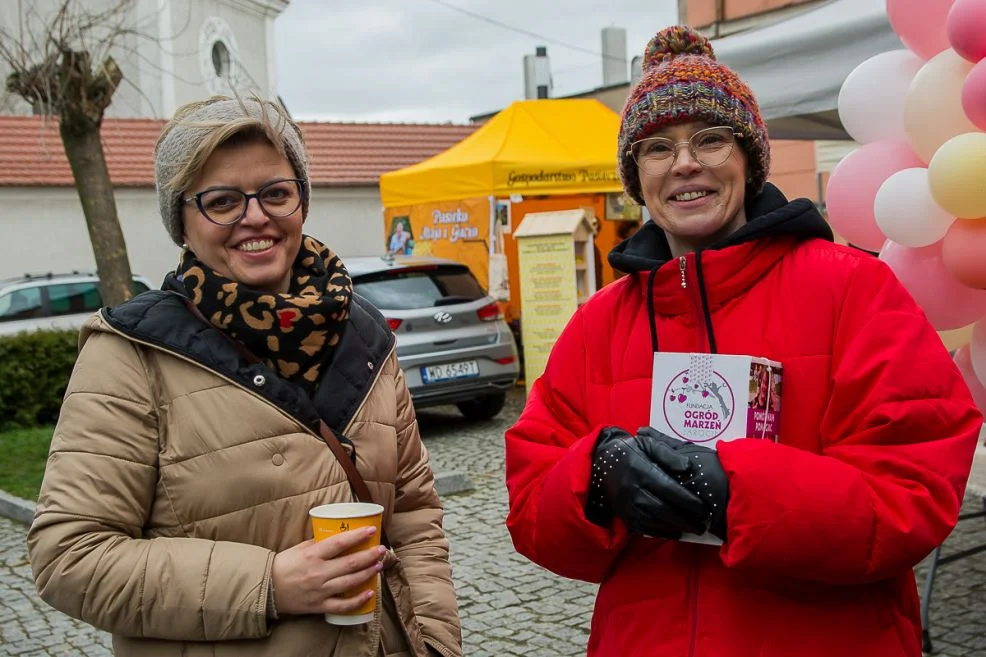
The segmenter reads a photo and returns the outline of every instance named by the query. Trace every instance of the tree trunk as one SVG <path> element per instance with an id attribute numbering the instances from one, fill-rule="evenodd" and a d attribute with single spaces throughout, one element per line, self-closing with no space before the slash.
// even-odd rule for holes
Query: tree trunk
<path id="1" fill-rule="evenodd" d="M 70 164 L 87 225 L 99 277 L 101 294 L 104 305 L 116 305 L 132 297 L 132 276 L 125 241 L 118 217 L 113 188 L 109 175 L 100 138 L 100 124 L 92 122 L 86 116 L 68 118 L 63 110 L 60 125 L 60 132 L 67 158 Z"/>

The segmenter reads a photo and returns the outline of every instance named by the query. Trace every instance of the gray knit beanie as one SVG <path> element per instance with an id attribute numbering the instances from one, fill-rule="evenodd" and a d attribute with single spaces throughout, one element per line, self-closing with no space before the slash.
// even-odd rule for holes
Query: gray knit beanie
<path id="1" fill-rule="evenodd" d="M 227 130 L 230 123 L 239 122 L 248 117 L 254 120 L 225 136 L 224 141 L 248 128 L 258 129 L 273 139 L 275 147 L 283 146 L 283 150 L 297 177 L 306 183 L 302 209 L 303 217 L 307 217 L 310 197 L 308 162 L 300 129 L 279 107 L 270 102 L 254 98 L 241 100 L 224 97 L 215 97 L 206 101 L 190 103 L 179 108 L 172 119 L 163 129 L 155 149 L 156 188 L 162 220 L 170 236 L 177 245 L 182 245 L 183 223 L 183 197 L 189 190 L 176 188 L 176 185 L 188 185 L 212 153 L 201 153 L 200 144 L 214 133 Z M 191 164 L 196 171 L 188 171 Z M 178 181 L 180 174 L 186 180 Z"/>

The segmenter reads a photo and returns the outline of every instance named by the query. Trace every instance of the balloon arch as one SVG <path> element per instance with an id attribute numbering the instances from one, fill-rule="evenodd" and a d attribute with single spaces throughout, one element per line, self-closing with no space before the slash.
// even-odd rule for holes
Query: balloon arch
<path id="1" fill-rule="evenodd" d="M 986 412 L 986 0 L 886 0 L 889 23 L 907 48 L 883 53 L 864 61 L 848 75 L 839 93 L 838 111 L 846 132 L 862 146 L 844 158 L 832 172 L 825 192 L 829 218 L 834 229 L 852 244 L 874 252 L 891 267 L 938 331 L 951 330 L 974 324 L 971 342 L 957 351 L 954 358 L 982 411 Z"/>

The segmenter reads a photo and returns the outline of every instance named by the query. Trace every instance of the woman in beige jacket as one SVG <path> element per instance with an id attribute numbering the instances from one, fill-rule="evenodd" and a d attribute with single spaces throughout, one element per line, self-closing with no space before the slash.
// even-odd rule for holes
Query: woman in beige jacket
<path id="1" fill-rule="evenodd" d="M 163 131 L 156 148 L 157 187 L 164 225 L 183 251 L 179 266 L 162 287 L 95 315 L 80 333 L 81 350 L 61 411 L 29 540 L 30 561 L 41 597 L 57 609 L 111 633 L 116 655 L 167 656 L 375 657 L 397 655 L 461 655 L 461 637 L 440 503 L 387 322 L 355 294 L 343 263 L 327 248 L 301 231 L 310 203 L 307 162 L 299 128 L 270 102 L 217 99 L 183 106 Z M 378 504 L 384 505 L 384 530 L 391 548 L 339 555 L 364 537 L 357 530 L 314 544 L 308 514 L 311 506 L 354 499 L 346 473 L 319 435 L 322 422 L 339 436 Z M 368 598 L 345 593 L 384 570 L 373 622 L 349 627 L 327 624 L 322 614 L 351 612 Z"/>

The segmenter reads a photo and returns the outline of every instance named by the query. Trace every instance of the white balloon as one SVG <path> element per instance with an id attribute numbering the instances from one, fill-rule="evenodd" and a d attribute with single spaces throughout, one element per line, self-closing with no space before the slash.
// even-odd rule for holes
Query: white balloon
<path id="1" fill-rule="evenodd" d="M 941 240 L 956 218 L 939 207 L 931 195 L 927 168 L 908 168 L 892 174 L 881 186 L 874 199 L 874 215 L 878 226 L 889 239 L 903 246 L 914 248 L 929 246 Z"/>
<path id="2" fill-rule="evenodd" d="M 881 140 L 906 140 L 904 120 L 904 109 L 907 92 L 914 77 L 925 62 L 910 50 L 900 49 L 881 53 L 870 58 L 860 64 L 848 75 L 841 88 L 838 100 L 838 113 L 844 128 L 855 141 L 863 144 Z"/>
<path id="3" fill-rule="evenodd" d="M 926 62 L 913 80 L 904 101 L 904 122 L 909 142 L 915 152 L 925 163 L 929 163 L 942 144 L 961 134 L 979 131 L 965 114 L 961 100 L 964 81 L 973 67 L 972 63 L 962 59 L 953 49 L 947 49 Z"/>

